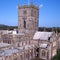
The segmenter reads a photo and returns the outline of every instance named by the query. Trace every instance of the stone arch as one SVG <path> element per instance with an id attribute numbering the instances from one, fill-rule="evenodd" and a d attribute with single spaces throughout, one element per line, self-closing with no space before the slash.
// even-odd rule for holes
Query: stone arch
<path id="1" fill-rule="evenodd" d="M 44 56 L 46 55 L 46 51 L 44 50 L 42 50 L 41 55 Z"/>

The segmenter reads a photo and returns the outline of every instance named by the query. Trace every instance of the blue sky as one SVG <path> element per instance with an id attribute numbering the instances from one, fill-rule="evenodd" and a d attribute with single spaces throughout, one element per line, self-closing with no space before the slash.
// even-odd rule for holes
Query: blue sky
<path id="1" fill-rule="evenodd" d="M 60 0 L 33 0 L 34 3 L 36 5 L 38 5 L 42 6 L 39 11 L 39 26 L 44 27 L 60 27 Z M 19 2 L 21 4 L 19 5 L 24 5 L 24 3 L 28 4 L 28 0 L 0 0 L 0 24 L 2 24 L 14 26 L 18 25 L 18 9 L 17 8 Z M 31 1 L 32 1 L 32 0 L 29 0 Z"/>

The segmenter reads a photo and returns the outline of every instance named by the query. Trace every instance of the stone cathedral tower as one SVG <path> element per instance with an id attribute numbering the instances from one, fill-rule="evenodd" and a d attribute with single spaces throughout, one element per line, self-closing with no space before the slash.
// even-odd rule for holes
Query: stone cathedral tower
<path id="1" fill-rule="evenodd" d="M 20 33 L 22 33 L 31 34 L 29 33 L 34 34 L 38 29 L 38 25 L 39 13 L 39 7 L 32 4 L 28 5 L 26 5 L 22 6 L 18 5 L 18 32 Z"/>

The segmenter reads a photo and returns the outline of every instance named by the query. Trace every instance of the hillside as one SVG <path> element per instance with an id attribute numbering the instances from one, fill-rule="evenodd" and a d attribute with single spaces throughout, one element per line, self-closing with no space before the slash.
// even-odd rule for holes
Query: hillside
<path id="1" fill-rule="evenodd" d="M 56 33 L 56 30 L 59 34 L 60 30 L 60 27 L 39 27 L 38 30 L 41 31 L 49 31 L 47 32 L 55 31 Z M 0 30 L 9 30 L 18 29 L 18 27 L 16 26 L 11 26 L 0 24 Z"/>
<path id="2" fill-rule="evenodd" d="M 12 30 L 16 28 L 17 30 L 17 26 L 9 26 L 1 24 L 0 25 L 0 30 Z"/>

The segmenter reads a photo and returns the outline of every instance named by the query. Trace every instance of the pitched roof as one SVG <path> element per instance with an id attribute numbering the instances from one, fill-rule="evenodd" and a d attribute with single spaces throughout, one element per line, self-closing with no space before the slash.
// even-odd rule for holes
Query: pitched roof
<path id="1" fill-rule="evenodd" d="M 18 51 L 18 49 L 8 49 L 10 50 L 0 51 L 0 56 L 5 56 L 3 55 L 8 56 L 9 56 L 13 54 L 13 53 L 17 53 Z"/>
<path id="2" fill-rule="evenodd" d="M 12 44 L 4 43 L 0 43 L 0 48 L 10 46 Z"/>
<path id="3" fill-rule="evenodd" d="M 34 36 L 33 39 L 37 39 L 44 40 L 48 40 L 48 38 L 54 33 L 52 32 L 43 32 L 37 31 Z"/>

